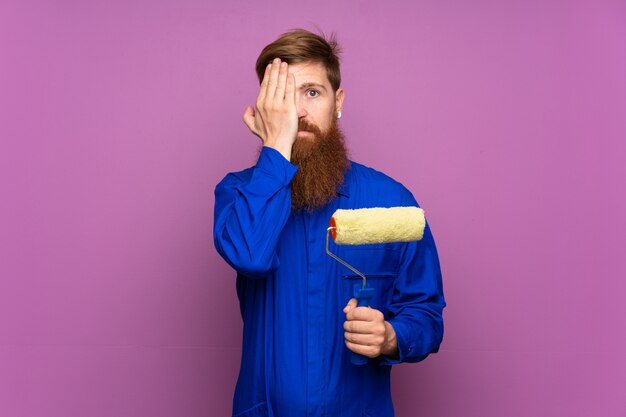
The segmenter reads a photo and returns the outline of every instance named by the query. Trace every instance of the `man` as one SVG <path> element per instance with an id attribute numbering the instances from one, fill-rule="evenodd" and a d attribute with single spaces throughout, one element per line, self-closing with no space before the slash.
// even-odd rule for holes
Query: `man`
<path id="1" fill-rule="evenodd" d="M 304 30 L 295 30 L 285 34 L 263 49 L 257 61 L 257 72 L 261 85 L 255 108 L 248 106 L 243 117 L 245 125 L 264 142 L 256 165 L 243 171 L 229 174 L 216 186 L 214 240 L 220 254 L 237 272 L 237 290 L 244 327 L 242 361 L 234 399 L 233 415 L 293 417 L 312 416 L 393 416 L 390 388 L 390 366 L 402 362 L 416 362 L 437 351 L 443 335 L 442 311 L 445 305 L 438 258 L 432 235 L 428 226 L 420 242 L 331 247 L 334 252 L 364 273 L 376 293 L 369 307 L 357 307 L 352 292 L 356 276 L 325 253 L 325 235 L 330 217 L 336 209 L 403 206 L 417 206 L 415 199 L 402 185 L 381 173 L 349 160 L 337 121 L 342 115 L 344 91 L 341 87 L 337 43 Z M 350 360 L 351 351 L 370 358 L 366 365 L 353 365 Z"/>

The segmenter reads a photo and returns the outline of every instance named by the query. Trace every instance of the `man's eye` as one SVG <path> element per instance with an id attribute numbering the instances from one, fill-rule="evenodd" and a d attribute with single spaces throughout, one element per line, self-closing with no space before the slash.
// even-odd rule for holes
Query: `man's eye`
<path id="1" fill-rule="evenodd" d="M 315 97 L 319 95 L 319 92 L 315 90 L 309 90 L 305 93 L 310 97 Z"/>

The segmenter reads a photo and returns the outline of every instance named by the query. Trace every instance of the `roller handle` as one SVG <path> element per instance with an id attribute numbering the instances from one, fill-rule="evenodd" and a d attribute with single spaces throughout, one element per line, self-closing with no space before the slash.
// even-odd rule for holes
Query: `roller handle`
<path id="1" fill-rule="evenodd" d="M 363 288 L 362 283 L 354 283 L 354 296 L 357 300 L 357 307 L 365 307 L 369 306 L 374 294 L 374 289 L 370 287 Z M 350 359 L 352 364 L 359 365 L 363 365 L 369 362 L 369 358 L 363 355 L 355 353 L 351 351 L 351 355 Z"/>

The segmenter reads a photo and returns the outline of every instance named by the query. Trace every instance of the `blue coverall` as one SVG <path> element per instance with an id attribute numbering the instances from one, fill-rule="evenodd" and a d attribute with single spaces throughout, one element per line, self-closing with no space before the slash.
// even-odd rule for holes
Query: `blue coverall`
<path id="1" fill-rule="evenodd" d="M 381 417 L 393 416 L 390 382 L 391 365 L 403 362 L 417 362 L 439 349 L 443 334 L 442 311 L 445 305 L 439 261 L 433 237 L 427 223 L 422 241 L 353 246 L 332 246 L 330 250 L 365 274 L 375 291 L 371 307 L 380 310 L 396 331 L 399 359 L 381 356 L 360 367 L 349 362 L 351 353 L 344 345 L 344 307 L 353 295 L 353 283 L 362 281 L 352 272 L 325 253 L 325 240 L 329 219 L 336 209 L 403 206 L 417 206 L 417 202 L 405 187 L 382 173 L 352 161 L 338 196 L 322 209 L 309 213 L 305 211 L 292 212 L 290 182 L 298 169 L 275 150 L 264 146 L 255 166 L 226 176 L 217 186 L 215 192 L 214 239 L 218 252 L 237 272 L 236 288 L 243 320 L 243 347 L 240 371 L 233 402 L 233 416 L 318 417 L 324 416 Z"/>

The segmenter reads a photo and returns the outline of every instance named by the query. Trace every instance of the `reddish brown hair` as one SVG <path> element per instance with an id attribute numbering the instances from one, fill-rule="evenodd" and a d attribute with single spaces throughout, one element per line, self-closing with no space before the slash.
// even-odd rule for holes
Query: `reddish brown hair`
<path id="1" fill-rule="evenodd" d="M 308 61 L 319 62 L 326 68 L 327 76 L 334 91 L 340 87 L 341 79 L 339 58 L 340 48 L 333 33 L 328 40 L 322 35 L 318 35 L 303 29 L 294 29 L 282 35 L 263 49 L 258 58 L 256 64 L 256 71 L 260 82 L 262 82 L 266 66 L 276 57 L 290 64 Z"/>

